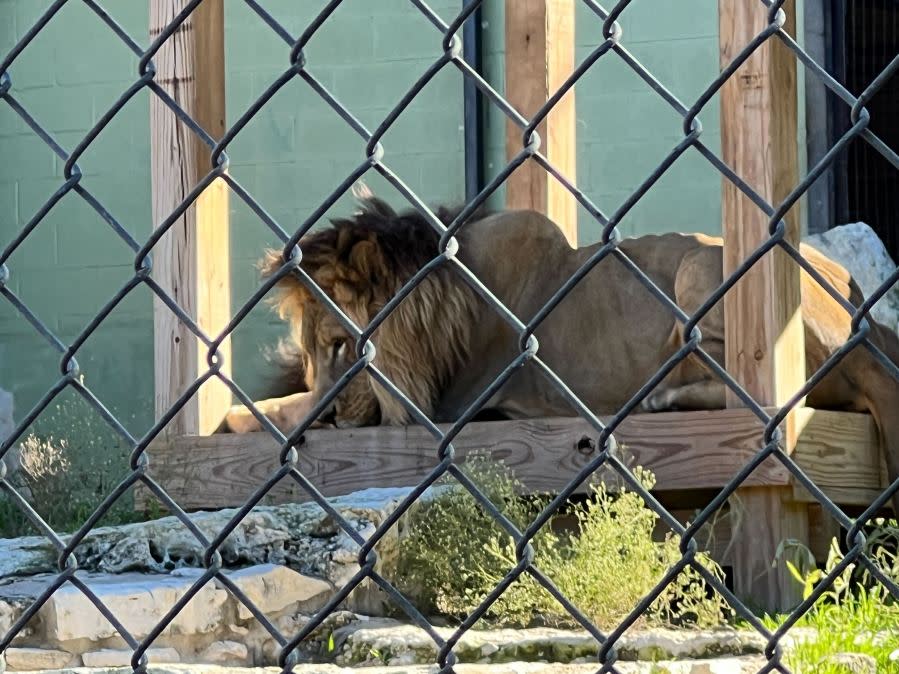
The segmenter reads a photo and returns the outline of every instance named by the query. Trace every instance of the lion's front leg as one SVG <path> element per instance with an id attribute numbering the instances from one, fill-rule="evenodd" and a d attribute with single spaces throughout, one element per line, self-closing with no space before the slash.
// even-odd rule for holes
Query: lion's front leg
<path id="1" fill-rule="evenodd" d="M 254 402 L 255 406 L 283 433 L 287 435 L 293 431 L 311 411 L 314 405 L 313 394 L 309 392 L 302 392 L 279 398 L 275 398 Z M 246 406 L 236 405 L 229 410 L 223 422 L 223 431 L 239 434 L 262 431 L 262 425 L 253 413 Z"/>

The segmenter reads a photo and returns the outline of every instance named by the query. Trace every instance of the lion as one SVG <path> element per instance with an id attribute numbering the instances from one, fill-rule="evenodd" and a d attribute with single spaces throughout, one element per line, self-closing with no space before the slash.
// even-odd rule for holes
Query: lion
<path id="1" fill-rule="evenodd" d="M 480 294 L 489 292 L 526 323 L 601 245 L 572 249 L 556 224 L 536 211 L 505 211 L 478 215 L 457 232 L 458 258 L 438 266 L 405 298 L 372 334 L 377 351 L 372 364 L 402 391 L 419 411 L 437 423 L 456 421 L 521 352 L 518 333 Z M 684 343 L 683 326 L 616 256 L 607 256 L 586 276 L 534 331 L 539 344 L 536 354 L 595 415 L 614 415 Z M 437 257 L 439 237 L 418 211 L 398 213 L 380 199 L 367 194 L 354 217 L 336 220 L 301 239 L 301 267 L 358 326 L 364 328 L 417 271 Z M 308 390 L 259 402 L 263 414 L 285 434 L 295 429 L 357 360 L 354 337 L 295 275 L 287 275 L 277 283 L 277 309 L 293 328 Z M 695 312 L 722 281 L 723 240 L 700 234 L 665 233 L 621 240 L 618 248 L 688 314 Z M 899 385 L 866 348 L 858 346 L 807 395 L 811 407 L 871 413 L 882 438 L 890 480 L 899 478 Z M 525 363 L 484 403 L 482 412 L 509 419 L 576 415 L 576 410 L 535 363 Z M 345 427 L 410 424 L 415 419 L 408 408 L 368 373 L 355 377 L 318 418 L 318 422 Z M 807 374 L 814 373 L 851 335 L 851 316 L 803 270 L 801 284 Z M 691 353 L 641 403 L 644 412 L 725 408 L 725 386 L 703 361 Z M 800 253 L 855 307 L 864 300 L 858 287 L 845 268 L 804 243 Z M 720 302 L 701 320 L 702 347 L 719 364 L 724 364 L 724 304 Z M 899 364 L 899 337 L 869 317 L 871 342 Z M 237 405 L 225 418 L 226 431 L 256 432 L 262 425 L 247 409 Z M 264 275 L 271 275 L 285 264 L 281 252 L 268 251 L 263 263 Z M 458 262 L 472 272 L 485 287 L 477 289 L 463 279 Z M 457 212 L 440 208 L 437 215 L 447 224 Z"/>

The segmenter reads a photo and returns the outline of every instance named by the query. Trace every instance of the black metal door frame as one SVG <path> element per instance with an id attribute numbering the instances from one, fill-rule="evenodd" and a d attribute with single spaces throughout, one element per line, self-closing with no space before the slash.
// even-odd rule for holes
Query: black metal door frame
<path id="1" fill-rule="evenodd" d="M 824 0 L 825 20 L 829 28 L 826 69 L 841 83 L 846 82 L 847 68 L 845 32 L 847 4 L 853 0 L 834 0 L 830 2 Z M 848 152 L 844 151 L 838 154 L 833 166 L 833 192 L 831 196 L 831 211 L 833 219 L 831 226 L 849 222 L 848 181 Z M 835 95 L 828 95 L 828 143 L 831 148 L 850 125 L 850 108 Z"/>

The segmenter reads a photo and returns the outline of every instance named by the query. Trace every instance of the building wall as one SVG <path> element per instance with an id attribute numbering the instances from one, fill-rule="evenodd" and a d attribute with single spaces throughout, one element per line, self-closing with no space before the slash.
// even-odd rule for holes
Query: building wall
<path id="1" fill-rule="evenodd" d="M 137 60 L 83 3 L 67 3 L 10 68 L 13 94 L 65 149 L 72 150 L 94 123 L 137 76 Z M 71 192 L 51 211 L 8 262 L 12 290 L 64 341 L 69 343 L 133 273 L 133 254 L 81 198 Z M 141 288 L 120 305 L 77 355 L 85 381 L 134 433 L 144 432 L 152 418 L 153 381 L 152 304 L 149 293 Z M 78 162 L 84 174 L 82 184 L 136 237 L 143 240 L 150 231 L 148 100 L 144 92 L 134 98 Z M 63 182 L 63 164 L 5 104 L 0 103 L 0 246 L 5 247 Z M 14 393 L 18 419 L 22 417 L 60 375 L 60 357 L 4 300 L 0 303 L 0 385 Z M 48 4 L 31 0 L 0 0 L 0 53 L 4 54 L 27 32 Z M 114 14 L 126 29 L 146 43 L 147 3 L 120 3 Z M 74 400 L 69 392 L 62 399 Z"/>
<path id="2" fill-rule="evenodd" d="M 293 231 L 364 158 L 364 142 L 303 82 L 296 78 L 280 92 L 229 147 L 232 173 L 286 230 Z M 406 0 L 347 0 L 307 46 L 308 69 L 372 131 L 440 53 L 440 35 Z M 137 61 L 82 3 L 68 3 L 11 69 L 14 93 L 69 150 L 137 75 Z M 682 137 L 680 117 L 613 55 L 607 55 L 576 88 L 579 149 L 577 182 L 607 214 L 614 211 Z M 132 253 L 78 197 L 71 195 L 56 207 L 9 262 L 13 288 L 63 340 L 71 340 L 132 273 Z M 450 66 L 432 80 L 383 138 L 386 164 L 428 202 L 458 201 L 464 196 L 461 74 Z M 658 0 L 632 4 L 621 18 L 627 48 L 689 106 L 718 70 L 716 0 Z M 118 307 L 78 355 L 86 382 L 133 433 L 143 433 L 152 421 L 152 299 L 142 287 Z M 85 184 L 138 240 L 150 234 L 148 93 L 139 93 L 81 159 Z M 719 175 L 693 152 L 682 157 L 625 219 L 620 227 L 624 235 L 673 230 L 720 232 Z M 61 183 L 62 165 L 5 105 L 0 107 L 0 245 L 5 245 Z M 288 49 L 243 2 L 226 3 L 227 107 L 230 123 L 288 67 Z M 6 303 L 0 303 L 0 386 L 13 391 L 20 417 L 58 377 L 58 357 Z M 254 261 L 277 240 L 242 202 L 231 199 L 233 308 L 249 297 L 258 284 Z M 234 374 L 250 395 L 263 391 L 268 370 L 262 353 L 284 330 L 270 308 L 260 305 L 234 335 Z M 485 76 L 499 91 L 503 90 L 503 3 L 487 1 L 483 16 Z M 30 27 L 41 8 L 35 0 L 0 0 L 0 53 L 4 53 Z M 490 109 L 485 120 L 487 178 L 494 177 L 505 161 L 504 118 Z M 147 3 L 110 3 L 110 11 L 142 45 L 147 43 Z M 296 36 L 309 21 L 312 3 L 272 0 L 265 5 Z M 602 23 L 578 2 L 577 58 L 584 58 L 599 39 Z M 701 116 L 708 145 L 719 151 L 717 97 Z M 378 175 L 365 178 L 374 191 L 399 206 L 404 200 Z M 600 227 L 580 212 L 581 244 L 597 240 Z M 462 3 L 455 0 L 434 0 L 430 5 L 447 20 Z M 352 203 L 345 197 L 331 211 L 344 214 Z M 490 202 L 502 205 L 502 189 Z"/>

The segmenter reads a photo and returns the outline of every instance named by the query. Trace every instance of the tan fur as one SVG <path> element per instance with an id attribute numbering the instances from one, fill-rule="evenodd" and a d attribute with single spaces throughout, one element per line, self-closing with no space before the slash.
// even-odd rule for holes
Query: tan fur
<path id="1" fill-rule="evenodd" d="M 455 421 L 519 354 L 519 334 L 464 281 L 450 261 L 431 274 L 395 310 L 372 336 L 378 352 L 373 364 L 425 414 L 436 422 Z M 540 357 L 595 414 L 615 414 L 683 343 L 682 327 L 614 255 L 598 264 L 536 330 Z M 525 324 L 596 250 L 598 245 L 572 250 L 556 225 L 534 212 L 506 212 L 468 222 L 459 235 L 459 260 Z M 424 230 L 405 224 L 367 231 L 348 220 L 301 242 L 304 270 L 361 328 L 367 325 L 410 277 L 437 253 L 421 243 Z M 722 281 L 722 240 L 702 235 L 665 234 L 621 241 L 618 251 L 641 269 L 688 313 L 693 313 Z M 899 386 L 864 348 L 857 348 L 808 395 L 813 407 L 871 411 L 885 440 L 890 479 L 899 475 Z M 334 348 L 350 335 L 297 278 L 289 277 L 279 285 L 279 309 L 292 324 L 307 356 L 307 383 L 317 401 L 357 359 L 352 339 L 344 350 Z M 803 271 L 802 305 L 806 344 L 806 370 L 809 376 L 850 336 L 850 316 Z M 526 364 L 483 407 L 509 418 L 570 415 L 577 413 L 535 365 Z M 693 356 L 680 364 L 643 402 L 643 410 L 723 408 L 725 387 Z M 336 400 L 337 425 L 406 424 L 412 416 L 388 391 L 359 376 Z M 844 298 L 857 306 L 863 299 L 846 269 L 804 244 L 801 252 Z M 724 311 L 720 302 L 701 322 L 704 349 L 721 364 L 724 358 Z M 899 362 L 899 337 L 873 322 L 871 341 Z M 389 222 L 392 215 L 386 205 L 374 204 L 368 211 Z M 296 425 L 309 410 L 306 398 L 288 422 Z M 265 264 L 267 274 L 277 270 L 283 261 L 272 253 Z"/>

